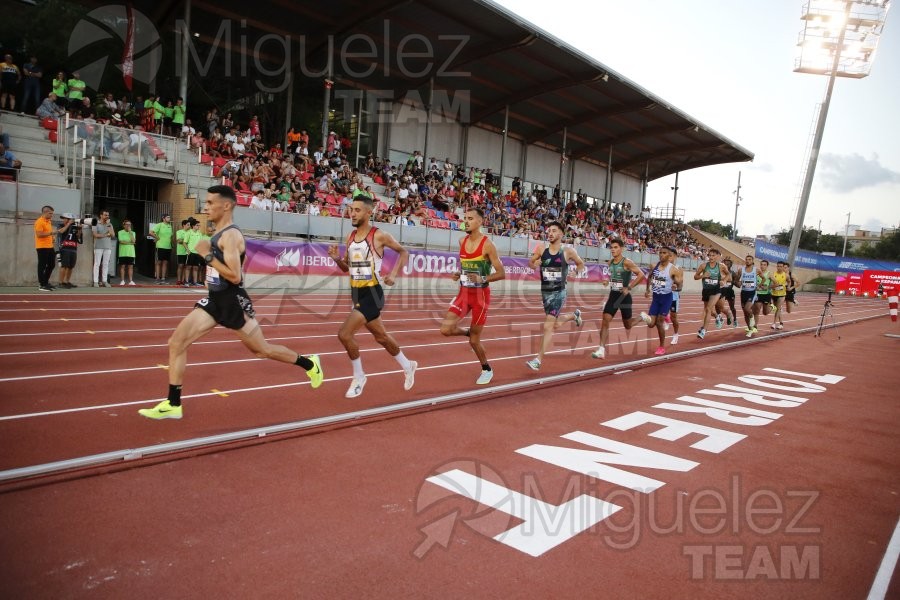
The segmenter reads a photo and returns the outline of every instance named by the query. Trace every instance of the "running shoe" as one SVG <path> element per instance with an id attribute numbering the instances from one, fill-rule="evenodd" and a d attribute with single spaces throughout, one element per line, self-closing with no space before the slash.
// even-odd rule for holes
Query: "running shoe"
<path id="1" fill-rule="evenodd" d="M 697 336 L 699 339 L 703 339 L 704 338 L 706 334 L 706 329 L 704 328 L 700 328 L 697 334 Z"/>
<path id="2" fill-rule="evenodd" d="M 751 317 L 749 323 L 749 327 L 751 328 L 755 328 L 755 317 Z"/>
<path id="3" fill-rule="evenodd" d="M 477 385 L 485 385 L 491 382 L 493 375 L 493 370 L 482 370 L 480 375 L 476 382 Z"/>
<path id="4" fill-rule="evenodd" d="M 539 370 L 541 366 L 541 362 L 538 358 L 534 358 L 534 359 L 527 361 L 526 364 L 529 368 L 535 371 Z"/>
<path id="5" fill-rule="evenodd" d="M 177 406 L 172 406 L 168 400 L 164 400 L 151 409 L 139 409 L 139 414 L 145 417 L 156 420 L 167 419 L 181 419 L 183 415 L 181 405 Z"/>
<path id="6" fill-rule="evenodd" d="M 135 282 L 133 281 L 131 281 L 127 284 L 130 286 L 136 286 Z"/>
<path id="7" fill-rule="evenodd" d="M 364 375 L 362 378 L 358 378 L 354 377 L 345 395 L 346 398 L 355 398 L 361 395 L 367 379 Z"/>
<path id="8" fill-rule="evenodd" d="M 776 329 L 781 330 L 784 328 L 784 327 L 782 323 L 778 323 Z"/>
<path id="9" fill-rule="evenodd" d="M 723 325 L 723 321 L 721 315 L 717 315 L 716 318 L 715 322 L 716 326 L 717 329 L 721 329 Z"/>
<path id="10" fill-rule="evenodd" d="M 106 288 L 112 287 L 110 283 L 108 282 L 103 282 L 102 285 L 102 287 L 108 287 Z"/>
<path id="11" fill-rule="evenodd" d="M 582 318 L 580 309 L 576 309 L 573 314 L 574 316 L 574 320 L 576 327 L 580 328 L 583 324 L 583 320 Z"/>
<path id="12" fill-rule="evenodd" d="M 415 374 L 417 367 L 417 361 L 409 361 L 410 366 L 409 369 L 404 371 L 405 375 L 404 390 L 409 391 L 414 386 L 415 378 Z"/>
<path id="13" fill-rule="evenodd" d="M 324 379 L 324 375 L 321 366 L 319 355 L 310 355 L 306 357 L 313 363 L 313 368 L 307 371 L 306 372 L 311 382 L 311 388 L 315 389 L 321 386 Z"/>
<path id="14" fill-rule="evenodd" d="M 605 348 L 601 346 L 595 351 L 591 354 L 592 358 L 599 359 L 604 359 L 605 357 Z"/>
<path id="15" fill-rule="evenodd" d="M 746 330 L 746 337 L 748 338 L 752 338 L 753 335 L 755 330 L 750 328 L 745 328 Z"/>
<path id="16" fill-rule="evenodd" d="M 778 323 L 774 323 L 770 326 L 772 330 L 776 330 L 778 329 L 777 324 Z"/>
<path id="17" fill-rule="evenodd" d="M 660 356 L 665 354 L 666 352 L 665 348 L 663 346 L 659 346 L 654 353 L 656 356 Z"/>
<path id="18" fill-rule="evenodd" d="M 752 333 L 756 334 L 757 333 L 759 332 L 757 327 L 755 325 L 752 329 Z"/>
<path id="19" fill-rule="evenodd" d="M 777 306 L 773 303 L 769 303 L 770 309 L 773 315 L 776 314 L 777 314 L 778 310 Z"/>
<path id="20" fill-rule="evenodd" d="M 46 286 L 40 286 L 38 289 L 38 291 L 53 291 L 50 287 Z"/>
<path id="21" fill-rule="evenodd" d="M 679 337 L 679 335 L 678 333 L 674 333 L 670 341 L 670 345 L 677 345 Z"/>
<path id="22" fill-rule="evenodd" d="M 726 316 L 726 323 L 727 325 L 731 325 L 732 324 L 732 320 L 730 316 Z"/>
<path id="23" fill-rule="evenodd" d="M 643 322 L 649 326 L 651 322 L 651 318 L 645 312 L 641 312 L 639 316 Z"/>
<path id="24" fill-rule="evenodd" d="M 739 325 L 738 319 L 736 317 L 733 321 L 732 326 L 733 328 L 737 328 Z"/>
<path id="25" fill-rule="evenodd" d="M 751 332 L 751 328 L 749 326 L 745 326 L 744 329 L 744 330 L 746 333 L 750 333 Z"/>
<path id="26" fill-rule="evenodd" d="M 123 280 L 125 279 L 121 280 L 119 286 L 125 286 L 126 284 L 125 280 Z"/>

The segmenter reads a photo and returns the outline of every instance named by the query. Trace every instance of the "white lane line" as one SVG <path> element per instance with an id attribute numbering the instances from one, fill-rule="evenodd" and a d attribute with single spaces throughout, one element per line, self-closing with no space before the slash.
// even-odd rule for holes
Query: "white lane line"
<path id="1" fill-rule="evenodd" d="M 885 600 L 893 574 L 900 555 L 900 521 L 899 519 L 886 550 L 868 596 L 868 600 Z"/>
<path id="2" fill-rule="evenodd" d="M 0 416 L 0 422 L 30 418 L 119 407 L 140 405 L 158 402 L 164 398 L 133 401 L 102 405 L 96 405 L 49 411 L 4 416 Z M 310 381 L 303 381 L 289 383 L 238 389 L 224 390 L 182 396 L 183 399 L 219 396 L 223 393 L 231 395 L 244 392 L 260 391 L 290 387 L 301 385 L 307 385 Z M 418 370 L 426 370 L 439 369 L 478 364 L 478 360 L 471 360 L 455 363 L 419 367 Z M 533 357 L 535 353 L 531 352 L 526 354 L 488 358 L 491 363 L 512 360 L 520 360 L 524 358 Z M 594 345 L 547 351 L 547 354 L 574 353 L 580 351 L 594 349 Z M 655 335 L 644 339 L 628 340 L 622 342 L 607 344 L 607 348 L 614 346 L 624 346 L 628 344 L 635 344 L 659 339 Z M 402 373 L 401 369 L 367 374 L 367 378 Z M 352 375 L 326 379 L 323 381 L 343 381 L 352 379 Z M 243 362 L 265 360 L 252 358 L 239 360 L 231 362 Z M 779 339 L 775 336 L 791 335 L 792 332 L 782 332 L 769 337 Z M 838 321 L 836 325 L 848 324 L 852 321 Z M 727 344 L 741 344 L 745 340 L 738 340 Z M 799 319 L 795 321 L 813 320 L 818 316 L 805 319 Z M 374 348 L 367 351 L 378 351 L 382 348 Z M 327 354 L 342 354 L 345 352 L 341 351 Z M 649 354 L 644 359 L 654 359 Z M 198 363 L 202 364 L 222 364 L 220 363 Z M 669 357 L 677 355 L 666 355 Z M 615 362 L 609 365 L 614 366 Z M 144 370 L 144 368 L 134 370 Z"/>

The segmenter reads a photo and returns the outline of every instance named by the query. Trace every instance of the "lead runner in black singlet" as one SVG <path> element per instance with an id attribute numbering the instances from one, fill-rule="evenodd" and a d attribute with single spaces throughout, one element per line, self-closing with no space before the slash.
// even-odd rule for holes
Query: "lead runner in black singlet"
<path id="1" fill-rule="evenodd" d="M 168 397 L 153 408 L 139 410 L 139 414 L 150 419 L 182 419 L 181 390 L 187 359 L 187 350 L 195 341 L 209 332 L 218 324 L 233 330 L 245 346 L 257 356 L 299 366 L 306 370 L 313 388 L 319 387 L 324 379 L 318 355 L 303 356 L 283 346 L 268 343 L 264 337 L 255 316 L 252 303 L 243 286 L 242 266 L 244 261 L 246 245 L 242 233 L 233 222 L 233 210 L 236 205 L 235 192 L 230 186 L 219 185 L 208 188 L 205 203 L 205 212 L 218 231 L 211 239 L 197 242 L 196 251 L 207 263 L 207 287 L 210 295 L 197 302 L 193 311 L 180 322 L 169 341 L 169 386 Z"/>

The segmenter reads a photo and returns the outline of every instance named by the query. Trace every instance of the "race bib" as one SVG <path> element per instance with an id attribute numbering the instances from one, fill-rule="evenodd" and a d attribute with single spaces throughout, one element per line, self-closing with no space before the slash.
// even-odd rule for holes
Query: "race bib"
<path id="1" fill-rule="evenodd" d="M 462 286 L 467 287 L 482 287 L 484 278 L 478 269 L 463 269 L 460 281 Z M 470 281 L 470 274 L 472 278 Z"/>
<path id="2" fill-rule="evenodd" d="M 756 287 L 756 283 L 744 281 L 742 285 L 742 290 L 747 291 L 755 291 Z"/>
<path id="3" fill-rule="evenodd" d="M 542 270 L 542 276 L 544 281 L 556 283 L 562 281 L 562 270 L 557 268 L 546 268 Z"/>
<path id="4" fill-rule="evenodd" d="M 623 288 L 623 282 L 619 281 L 611 281 L 610 284 L 612 290 L 615 291 L 621 291 Z"/>
<path id="5" fill-rule="evenodd" d="M 365 261 L 354 261 L 350 263 L 350 274 L 352 279 L 358 281 L 367 281 L 371 280 L 373 276 L 373 272 L 371 264 Z"/>
<path id="6" fill-rule="evenodd" d="M 712 287 L 714 286 L 718 286 L 719 284 L 719 279 L 717 278 L 708 277 L 703 279 L 703 282 L 704 286 Z"/>
<path id="7" fill-rule="evenodd" d="M 218 285 L 221 281 L 220 273 L 216 269 L 210 265 L 207 265 L 206 270 L 206 281 L 208 285 Z"/>

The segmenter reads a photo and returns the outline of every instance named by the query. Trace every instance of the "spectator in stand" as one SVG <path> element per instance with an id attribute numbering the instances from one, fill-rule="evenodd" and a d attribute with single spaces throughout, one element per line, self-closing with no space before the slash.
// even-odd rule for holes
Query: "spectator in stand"
<path id="1" fill-rule="evenodd" d="M 43 70 L 40 66 L 36 57 L 32 55 L 28 62 L 23 66 L 24 84 L 24 91 L 21 106 L 22 111 L 26 113 L 35 108 L 41 100 L 41 79 L 43 75 Z"/>
<path id="2" fill-rule="evenodd" d="M 68 105 L 69 105 L 73 108 L 78 108 L 83 105 L 84 93 L 86 86 L 85 82 L 80 79 L 80 73 L 76 71 L 72 73 L 71 77 L 66 84 Z"/>
<path id="3" fill-rule="evenodd" d="M 14 62 L 11 54 L 6 54 L 4 58 L 4 62 L 0 63 L 0 109 L 7 109 L 11 111 L 15 111 L 16 99 L 16 91 L 22 77 L 20 69 Z"/>
<path id="4" fill-rule="evenodd" d="M 57 96 L 57 104 L 64 108 L 67 104 L 68 88 L 68 84 L 63 71 L 60 71 L 52 81 L 51 86 L 51 92 Z"/>
<path id="5" fill-rule="evenodd" d="M 336 133 L 334 131 L 330 131 L 326 143 L 326 157 L 331 157 L 334 155 L 337 148 L 338 141 Z"/>
<path id="6" fill-rule="evenodd" d="M 127 285 L 132 286 L 136 285 L 133 279 L 133 273 L 136 254 L 135 250 L 136 238 L 136 234 L 132 229 L 132 225 L 130 221 L 126 219 L 122 224 L 123 229 L 118 232 L 118 257 L 120 280 L 120 286 L 126 286 L 126 274 L 128 281 Z"/>
<path id="7" fill-rule="evenodd" d="M 235 125 L 234 121 L 232 117 L 232 113 L 227 113 L 222 120 L 221 126 L 223 131 L 227 131 L 234 127 Z"/>
<path id="8" fill-rule="evenodd" d="M 260 136 L 260 126 L 258 118 L 255 114 L 251 119 L 249 125 L 248 129 L 250 136 L 252 140 L 259 140 Z"/>
<path id="9" fill-rule="evenodd" d="M 182 97 L 178 97 L 172 109 L 171 121 L 173 130 L 171 135 L 181 135 L 183 129 L 185 125 L 185 120 L 186 108 Z"/>
<path id="10" fill-rule="evenodd" d="M 8 151 L 3 143 L 0 143 L 0 171 L 5 171 L 9 173 L 12 170 L 17 170 L 21 168 L 22 164 L 20 160 L 16 159 L 12 152 Z M 17 175 L 14 171 L 12 174 Z"/>
<path id="11" fill-rule="evenodd" d="M 301 134 L 296 132 L 294 127 L 291 127 L 288 132 L 286 136 L 287 147 L 287 151 L 292 154 L 296 153 L 296 152 L 300 145 L 301 139 Z"/>
<path id="12" fill-rule="evenodd" d="M 259 210 L 266 210 L 264 203 L 265 199 L 264 189 L 258 189 L 255 193 L 251 201 L 249 208 Z"/>
<path id="13" fill-rule="evenodd" d="M 106 209 L 100 212 L 98 224 L 92 227 L 92 233 L 94 241 L 93 283 L 93 287 L 110 287 L 108 280 L 109 276 L 108 271 L 109 263 L 114 245 L 115 233 L 114 229 L 110 221 L 110 213 Z"/>
<path id="14" fill-rule="evenodd" d="M 40 119 L 48 118 L 58 119 L 65 115 L 65 110 L 57 104 L 57 96 L 55 93 L 51 92 L 38 107 L 35 113 Z"/>
<path id="15" fill-rule="evenodd" d="M 161 134 L 168 136 L 173 136 L 173 130 L 174 104 L 172 100 L 168 100 L 162 110 L 162 121 Z"/>

